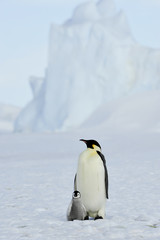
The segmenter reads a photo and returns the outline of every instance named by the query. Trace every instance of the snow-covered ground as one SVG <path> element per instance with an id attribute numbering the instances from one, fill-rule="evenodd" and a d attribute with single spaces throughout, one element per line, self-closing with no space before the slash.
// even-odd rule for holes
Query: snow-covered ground
<path id="1" fill-rule="evenodd" d="M 108 105 L 104 106 L 96 112 L 83 126 L 83 128 L 69 132 L 62 132 L 43 134 L 15 134 L 9 133 L 0 135 L 0 196 L 0 239 L 5 240 L 22 240 L 26 239 L 39 240 L 50 240 L 55 239 L 59 240 L 70 239 L 95 239 L 138 240 L 142 239 L 147 240 L 160 240 L 160 136 L 159 125 L 160 121 L 158 92 L 150 92 L 151 94 L 138 96 L 129 97 L 116 103 L 112 103 L 110 109 Z M 101 144 L 103 152 L 106 158 L 109 175 L 109 199 L 106 205 L 106 219 L 102 220 L 96 220 L 67 222 L 66 217 L 66 211 L 71 198 L 73 187 L 73 179 L 77 167 L 78 155 L 85 149 L 85 145 L 78 140 L 81 138 L 94 138 Z M 129 105 L 133 110 L 129 111 Z M 146 118 L 149 119 L 146 124 Z M 128 126 L 125 128 L 121 126 Z"/>

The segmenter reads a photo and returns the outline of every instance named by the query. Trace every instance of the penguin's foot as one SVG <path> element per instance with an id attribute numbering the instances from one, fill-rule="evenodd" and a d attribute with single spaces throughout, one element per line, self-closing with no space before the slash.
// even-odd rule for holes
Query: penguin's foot
<path id="1" fill-rule="evenodd" d="M 85 220 L 89 220 L 89 216 L 88 215 L 83 219 Z"/>
<path id="2" fill-rule="evenodd" d="M 103 218 L 104 217 L 100 216 L 97 215 L 94 219 L 94 220 L 103 219 Z"/>

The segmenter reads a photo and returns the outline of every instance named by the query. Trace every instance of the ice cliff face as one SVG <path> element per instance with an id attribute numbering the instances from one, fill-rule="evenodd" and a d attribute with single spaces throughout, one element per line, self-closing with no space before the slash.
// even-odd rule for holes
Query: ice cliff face
<path id="1" fill-rule="evenodd" d="M 92 1 L 81 5 L 76 8 L 71 19 L 67 21 L 62 25 L 52 25 L 50 32 L 49 57 L 47 71 L 44 79 L 32 78 L 30 82 L 33 92 L 33 99 L 22 111 L 17 119 L 15 126 L 15 131 L 45 131 L 64 130 L 76 127 L 82 124 L 101 104 L 124 95 L 139 91 L 151 89 L 155 89 L 160 87 L 160 51 L 147 48 L 141 46 L 135 42 L 130 31 L 126 18 L 123 12 L 117 12 L 114 4 L 112 0 L 100 0 L 97 4 Z"/>

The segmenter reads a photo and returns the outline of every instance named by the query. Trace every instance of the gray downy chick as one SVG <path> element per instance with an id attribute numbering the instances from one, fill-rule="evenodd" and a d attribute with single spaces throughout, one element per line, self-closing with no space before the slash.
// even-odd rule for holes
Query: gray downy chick
<path id="1" fill-rule="evenodd" d="M 85 208 L 83 204 L 82 205 L 81 195 L 79 191 L 74 191 L 72 197 L 72 199 L 68 208 L 67 213 L 67 219 L 68 221 L 79 220 L 83 220 L 88 219 L 88 216 Z"/>

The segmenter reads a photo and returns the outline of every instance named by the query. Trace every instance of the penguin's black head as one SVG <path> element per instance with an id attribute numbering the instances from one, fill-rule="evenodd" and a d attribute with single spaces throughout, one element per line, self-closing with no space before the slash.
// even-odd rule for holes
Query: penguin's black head
<path id="1" fill-rule="evenodd" d="M 72 197 L 75 199 L 82 197 L 81 196 L 80 192 L 76 190 L 75 192 L 74 190 Z"/>
<path id="2" fill-rule="evenodd" d="M 82 141 L 86 143 L 88 149 L 89 148 L 99 150 L 101 150 L 101 147 L 99 143 L 95 140 L 88 140 L 80 139 L 80 141 Z"/>

